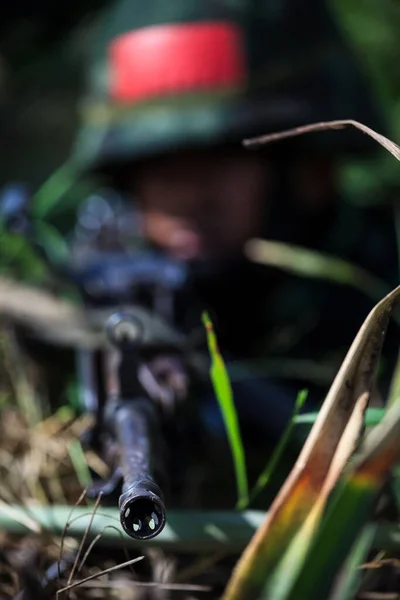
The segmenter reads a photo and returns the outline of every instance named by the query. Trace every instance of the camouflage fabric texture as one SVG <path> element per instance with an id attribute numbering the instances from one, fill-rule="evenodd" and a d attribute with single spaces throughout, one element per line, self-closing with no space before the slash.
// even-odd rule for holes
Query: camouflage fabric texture
<path id="1" fill-rule="evenodd" d="M 72 157 L 79 170 L 103 172 L 125 163 L 179 149 L 241 142 L 243 138 L 321 120 L 351 118 L 361 121 L 382 132 L 384 127 L 368 88 L 368 83 L 331 14 L 321 0 L 191 0 L 149 0 L 144 3 L 137 0 L 121 0 L 102 14 L 89 45 L 87 92 L 81 106 L 81 127 Z M 201 24 L 226 22 L 239 31 L 244 74 L 240 80 L 217 86 L 189 87 L 168 94 L 165 90 L 128 101 L 115 100 L 109 92 L 115 75 L 110 54 L 111 43 L 128 33 L 147 32 L 158 27 Z M 292 145 L 297 153 L 303 149 L 329 153 L 369 153 L 375 148 L 367 137 L 349 128 L 346 132 L 320 134 L 285 142 L 285 152 Z M 171 63 L 169 77 L 177 77 L 184 64 L 182 53 Z M 154 58 L 157 52 L 150 43 L 147 49 L 132 55 L 131 60 L 136 65 L 148 53 Z M 218 44 L 214 49 L 205 43 L 197 50 L 203 58 L 211 53 L 213 60 L 218 56 Z"/>

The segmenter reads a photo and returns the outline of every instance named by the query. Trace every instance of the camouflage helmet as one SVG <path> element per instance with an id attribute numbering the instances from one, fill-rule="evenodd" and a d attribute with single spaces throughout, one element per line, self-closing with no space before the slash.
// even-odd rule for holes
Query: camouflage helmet
<path id="1" fill-rule="evenodd" d="M 368 84 L 322 0 L 147 0 L 119 0 L 99 19 L 90 45 L 88 91 L 81 105 L 81 125 L 73 156 L 80 170 L 106 172 L 135 161 L 186 148 L 199 148 L 240 142 L 243 138 L 313 122 L 334 119 L 355 119 L 381 131 L 380 117 L 373 103 Z M 340 131 L 303 136 L 290 142 L 299 151 L 300 147 L 333 153 L 367 154 L 374 148 L 368 138 L 352 128 Z"/>

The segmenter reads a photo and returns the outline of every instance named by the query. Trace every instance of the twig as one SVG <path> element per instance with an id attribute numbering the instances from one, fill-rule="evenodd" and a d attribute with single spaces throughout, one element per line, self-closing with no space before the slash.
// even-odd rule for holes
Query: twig
<path id="1" fill-rule="evenodd" d="M 193 584 L 166 584 L 155 582 L 134 582 L 134 585 L 142 587 L 151 588 L 157 587 L 161 589 L 175 591 L 195 591 L 206 592 L 212 589 L 210 586 L 205 586 Z M 96 582 L 96 588 L 125 588 L 127 585 L 132 586 L 132 582 L 128 580 L 126 581 L 116 581 Z M 82 587 L 94 587 L 93 582 L 82 583 Z"/>
<path id="2" fill-rule="evenodd" d="M 102 530 L 102 531 L 98 533 L 89 546 L 83 557 L 83 558 L 77 570 L 78 574 L 80 572 L 89 555 L 96 543 L 100 540 L 104 533 L 105 529 L 111 528 L 115 530 L 119 534 L 123 548 L 124 553 L 128 561 L 130 560 L 129 555 L 126 544 L 126 540 L 121 532 L 116 526 L 112 525 L 106 525 Z M 134 575 L 134 571 L 132 568 L 132 572 Z"/>
<path id="3" fill-rule="evenodd" d="M 81 503 L 84 498 L 86 494 L 86 489 L 82 491 L 82 492 L 78 499 L 73 506 L 70 511 L 69 515 L 62 533 L 60 546 L 60 550 L 58 562 L 58 582 L 60 582 L 61 575 L 61 571 L 60 567 L 63 556 L 63 552 L 65 536 L 67 531 L 70 524 L 72 515 L 76 507 Z"/>
<path id="4" fill-rule="evenodd" d="M 116 565 L 107 569 L 91 575 L 84 579 L 67 585 L 66 587 L 62 588 L 56 592 L 56 596 L 57 600 L 58 600 L 59 594 L 64 593 L 62 592 L 68 591 L 85 583 L 89 581 L 111 572 L 116 571 L 142 560 L 145 557 L 143 556 L 136 558 L 126 562 L 119 565 Z"/>
<path id="5" fill-rule="evenodd" d="M 96 511 L 100 503 L 102 495 L 102 491 L 97 498 L 87 527 L 81 540 L 76 558 L 70 574 L 68 580 L 68 586 L 71 582 L 74 574 L 77 567 L 80 556 L 89 533 L 91 528 Z"/>
<path id="6" fill-rule="evenodd" d="M 298 127 L 280 132 L 256 137 L 251 139 L 247 139 L 243 141 L 244 147 L 256 147 L 264 144 L 271 143 L 285 139 L 302 135 L 308 133 L 317 132 L 335 129 L 341 129 L 349 126 L 353 126 L 372 138 L 393 155 L 396 159 L 400 161 L 400 147 L 392 141 L 357 121 L 351 120 L 336 120 L 325 122 L 321 122 Z"/>

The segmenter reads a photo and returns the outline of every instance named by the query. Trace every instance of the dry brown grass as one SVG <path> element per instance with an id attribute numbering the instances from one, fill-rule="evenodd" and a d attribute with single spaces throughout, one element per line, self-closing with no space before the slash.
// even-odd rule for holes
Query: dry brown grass
<path id="1" fill-rule="evenodd" d="M 180 560 L 153 547 L 139 551 L 146 558 L 136 565 L 125 564 L 139 555 L 137 551 L 128 553 L 122 542 L 116 549 L 101 545 L 101 536 L 81 540 L 69 538 L 67 530 L 64 538 L 35 528 L 35 522 L 29 517 L 29 506 L 71 505 L 71 510 L 81 495 L 81 504 L 86 505 L 89 513 L 93 511 L 93 503 L 82 494 L 91 468 L 95 476 L 106 477 L 109 471 L 107 466 L 94 452 L 84 451 L 79 441 L 82 434 L 92 423 L 88 416 L 75 417 L 70 409 L 66 407 L 45 418 L 46 411 L 35 396 L 24 373 L 25 365 L 21 364 L 20 356 L 15 355 L 9 339 L 0 345 L 0 510 L 4 515 L 11 514 L 10 504 L 26 507 L 26 523 L 32 532 L 21 537 L 0 531 L 0 599 L 39 600 L 53 598 L 77 600 L 118 598 L 126 600 L 181 598 L 187 600 L 208 596 L 205 592 L 203 577 L 206 571 L 211 577 L 211 585 L 216 576 L 212 567 L 221 558 L 187 557 Z M 46 573 L 51 583 L 45 585 Z M 194 583 L 188 586 L 185 582 L 189 580 Z"/>
<path id="2" fill-rule="evenodd" d="M 0 531 L 0 597 L 38 600 L 57 597 L 61 599 L 118 598 L 125 600 L 180 598 L 204 597 L 205 586 L 184 584 L 177 573 L 176 559 L 155 548 L 145 549 L 143 565 L 133 566 L 125 563 L 132 558 L 122 545 L 116 551 L 102 548 L 97 544 L 69 538 L 62 539 L 47 532 L 33 532 L 24 536 L 14 536 Z M 29 505 L 71 504 L 71 510 L 82 492 L 82 487 L 70 454 L 70 445 L 76 441 L 90 422 L 87 417 L 67 420 L 62 412 L 44 420 L 34 427 L 29 427 L 20 410 L 14 406 L 7 406 L 1 411 L 0 430 L 0 511 L 7 511 L 8 505 L 17 503 L 26 507 L 29 519 Z M 108 467 L 92 452 L 85 452 L 87 463 L 100 475 L 105 475 Z M 195 575 L 204 571 L 197 557 L 186 563 Z M 43 590 L 42 583 L 47 570 L 54 581 Z M 83 498 L 82 502 L 88 506 L 88 513 L 94 509 L 90 502 Z M 58 579 L 58 564 L 61 568 L 61 577 Z M 61 591 L 71 585 L 76 586 L 66 591 Z M 101 574 L 106 569 L 112 570 Z"/>

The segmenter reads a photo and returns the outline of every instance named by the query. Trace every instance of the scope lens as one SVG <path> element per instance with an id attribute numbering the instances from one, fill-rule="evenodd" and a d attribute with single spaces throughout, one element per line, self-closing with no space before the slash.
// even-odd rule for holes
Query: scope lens
<path id="1" fill-rule="evenodd" d="M 109 338 L 112 343 L 117 346 L 133 344 L 136 344 L 142 341 L 144 334 L 143 324 L 140 319 L 132 315 L 121 313 L 114 313 L 109 319 L 106 325 L 106 331 Z"/>

